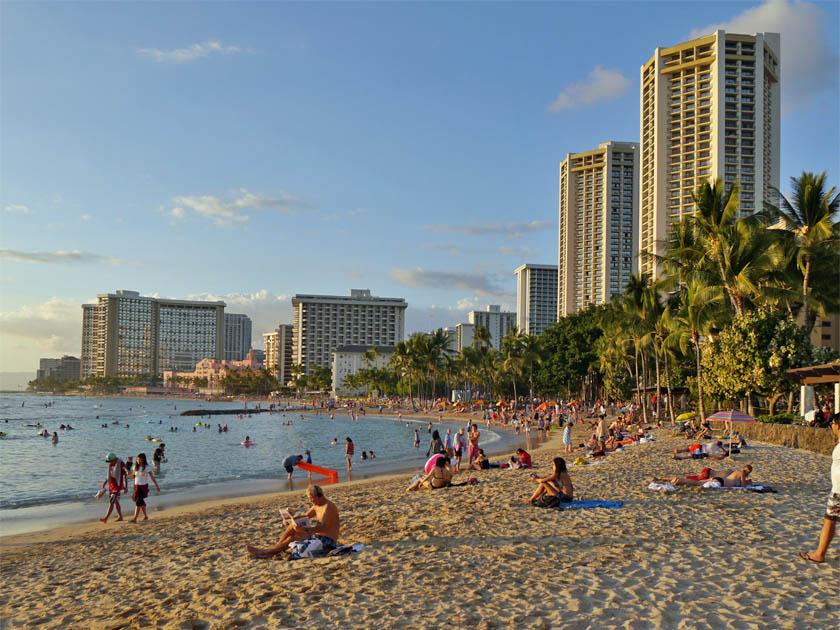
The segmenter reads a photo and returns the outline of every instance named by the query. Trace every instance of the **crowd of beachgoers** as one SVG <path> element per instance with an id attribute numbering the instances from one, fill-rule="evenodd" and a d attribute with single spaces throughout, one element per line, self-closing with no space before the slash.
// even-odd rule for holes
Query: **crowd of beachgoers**
<path id="1" fill-rule="evenodd" d="M 797 449 L 753 443 L 697 420 L 675 426 L 644 422 L 634 407 L 567 406 L 513 411 L 503 406 L 456 415 L 427 408 L 416 448 L 430 455 L 419 476 L 396 475 L 337 485 L 310 483 L 305 493 L 236 499 L 161 512 L 135 528 L 81 526 L 3 540 L 2 568 L 9 587 L 0 596 L 0 612 L 10 627 L 239 627 L 243 628 L 352 627 L 363 619 L 393 628 L 465 626 L 480 628 L 527 627 L 605 627 L 739 627 L 826 628 L 837 621 L 836 586 L 840 565 L 829 550 L 840 472 L 840 445 L 832 459 Z M 488 427 L 531 433 L 537 446 L 494 458 L 482 454 L 481 432 Z M 439 432 L 440 419 L 466 419 L 463 431 Z M 135 577 L 115 568 L 141 563 L 143 589 L 137 592 Z M 264 557 L 295 561 L 265 563 Z M 389 413 L 410 413 L 403 405 Z M 828 505 L 824 493 L 833 483 Z M 840 424 L 832 428 L 840 441 Z"/>

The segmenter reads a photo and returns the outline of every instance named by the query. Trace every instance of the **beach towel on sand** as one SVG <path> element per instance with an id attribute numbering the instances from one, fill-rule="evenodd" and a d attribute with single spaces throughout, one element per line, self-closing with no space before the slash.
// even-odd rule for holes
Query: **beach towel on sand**
<path id="1" fill-rule="evenodd" d="M 619 500 L 579 500 L 566 503 L 560 503 L 556 506 L 556 509 L 578 509 L 601 508 L 617 509 L 623 505 L 623 501 Z"/>
<path id="2" fill-rule="evenodd" d="M 651 482 L 648 486 L 648 490 L 661 491 L 674 491 L 677 489 L 673 485 L 665 483 L 659 483 Z"/>

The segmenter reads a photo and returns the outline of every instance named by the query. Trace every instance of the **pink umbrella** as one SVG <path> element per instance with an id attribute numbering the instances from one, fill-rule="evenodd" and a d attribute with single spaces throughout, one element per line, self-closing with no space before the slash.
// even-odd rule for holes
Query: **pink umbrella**
<path id="1" fill-rule="evenodd" d="M 707 419 L 707 421 L 712 421 L 716 420 L 725 422 L 729 428 L 729 450 L 731 454 L 732 438 L 732 423 L 737 422 L 756 423 L 757 421 L 754 417 L 741 411 L 732 410 L 728 411 L 719 411 L 711 415 Z"/>

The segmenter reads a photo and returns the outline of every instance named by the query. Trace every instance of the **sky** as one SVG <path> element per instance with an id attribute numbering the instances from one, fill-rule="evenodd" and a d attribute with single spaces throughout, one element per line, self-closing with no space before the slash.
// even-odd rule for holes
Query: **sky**
<path id="1" fill-rule="evenodd" d="M 39 358 L 81 353 L 81 305 L 120 288 L 160 297 L 225 300 L 228 312 L 247 313 L 254 321 L 254 346 L 262 347 L 262 334 L 291 321 L 291 296 L 297 293 L 348 294 L 351 288 L 369 288 L 374 295 L 407 299 L 407 333 L 466 322 L 466 312 L 493 304 L 515 309 L 515 268 L 524 263 L 557 264 L 558 166 L 568 153 L 591 150 L 607 140 L 639 141 L 639 69 L 659 46 L 669 46 L 723 28 L 737 32 L 782 32 L 781 188 L 802 171 L 827 171 L 830 183 L 840 185 L 839 3 L 772 0 L 767 2 L 339 3 L 166 3 L 2 2 L 0 18 L 0 371 L 35 371 Z"/>

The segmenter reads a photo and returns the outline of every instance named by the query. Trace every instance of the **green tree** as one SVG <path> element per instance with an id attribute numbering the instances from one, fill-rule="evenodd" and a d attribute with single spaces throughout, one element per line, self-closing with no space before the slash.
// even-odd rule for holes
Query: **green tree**
<path id="1" fill-rule="evenodd" d="M 753 414 L 753 394 L 770 397 L 769 407 L 772 416 L 777 398 L 791 390 L 793 385 L 785 374 L 787 370 L 806 365 L 811 357 L 811 345 L 806 332 L 783 314 L 773 312 L 767 308 L 762 308 L 737 317 L 715 336 L 707 339 L 702 345 L 703 385 L 708 394 L 720 400 L 733 401 L 747 397 L 749 412 Z"/>
<path id="2" fill-rule="evenodd" d="M 840 194 L 836 193 L 834 187 L 826 191 L 826 172 L 817 176 L 809 172 L 803 172 L 799 178 L 791 177 L 792 191 L 790 200 L 777 190 L 781 205 L 766 204 L 764 214 L 768 224 L 780 219 L 784 229 L 790 232 L 794 239 L 796 254 L 796 264 L 802 275 L 801 294 L 806 331 L 810 334 L 815 322 L 811 282 L 815 261 L 836 251 L 840 242 L 840 230 L 835 216 L 840 208 Z M 833 267 L 833 274 L 835 279 L 834 286 L 840 284 L 837 280 L 837 267 Z"/>

